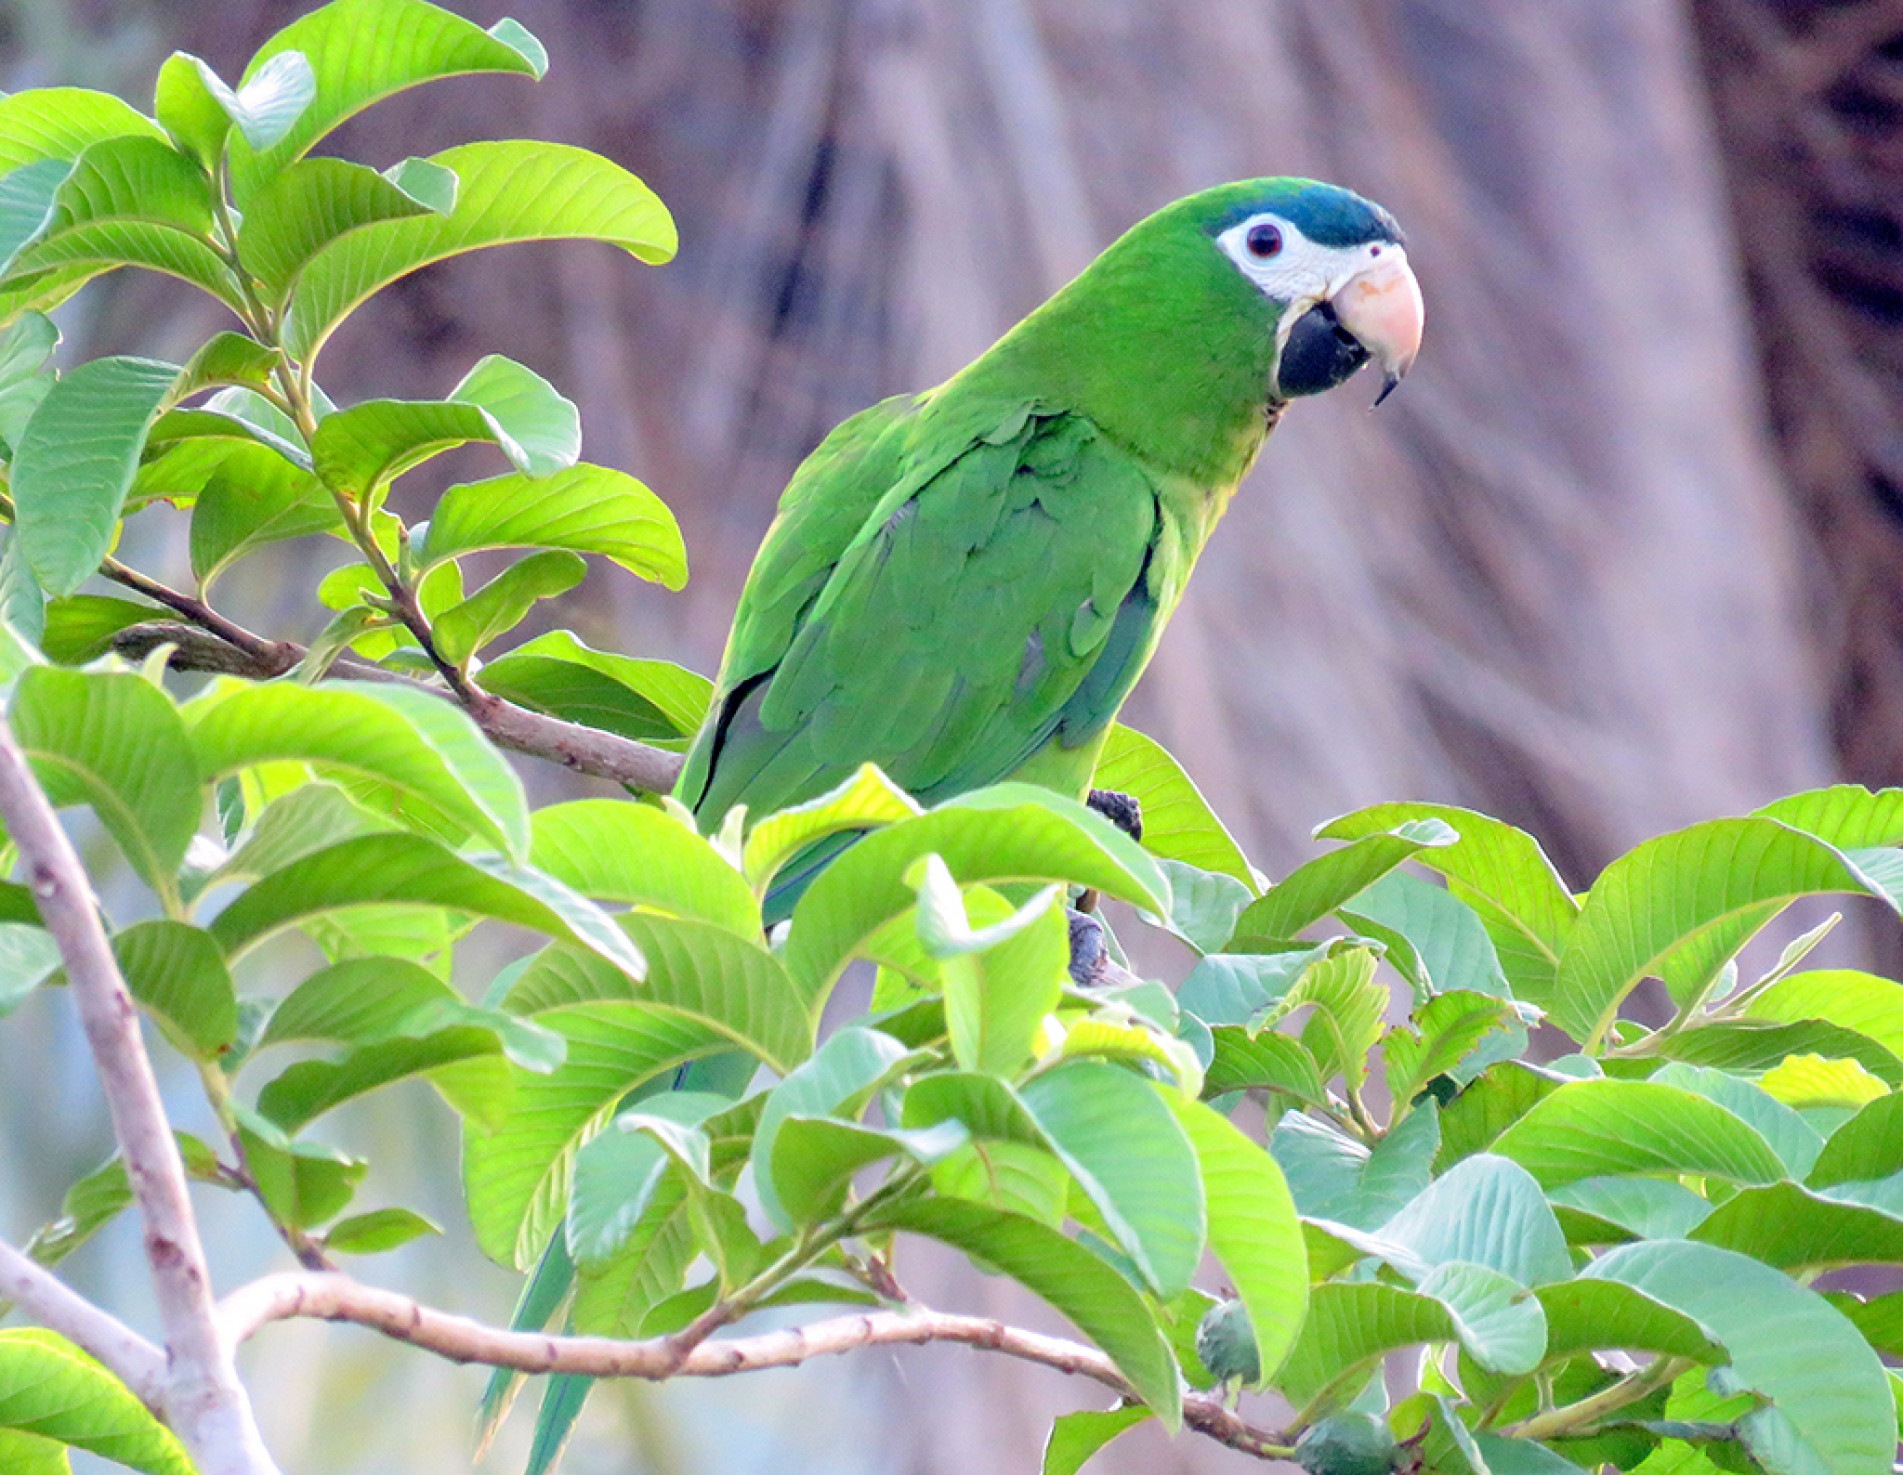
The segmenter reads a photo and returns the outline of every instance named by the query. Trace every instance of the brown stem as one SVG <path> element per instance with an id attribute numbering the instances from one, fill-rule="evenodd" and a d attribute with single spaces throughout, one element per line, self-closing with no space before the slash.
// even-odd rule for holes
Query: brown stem
<path id="1" fill-rule="evenodd" d="M 644 792 L 665 793 L 671 789 L 684 761 L 680 755 L 530 710 L 469 685 L 462 704 L 481 729 L 499 746 L 558 764 L 574 772 L 610 780 Z M 258 653 L 201 629 L 158 621 L 126 627 L 113 636 L 113 649 L 136 661 L 162 645 L 174 646 L 170 663 L 174 669 L 223 673 L 263 680 L 281 675 L 303 659 L 307 650 L 294 642 L 261 642 L 271 653 Z M 346 658 L 336 661 L 325 674 L 333 677 L 404 684 L 446 700 L 457 699 L 445 689 L 369 663 Z"/>
<path id="2" fill-rule="evenodd" d="M 868 1347 L 949 1342 L 985 1349 L 1096 1381 L 1126 1399 L 1136 1395 L 1108 1357 L 1093 1347 L 1017 1328 L 992 1319 L 912 1308 L 837 1317 L 786 1330 L 703 1342 L 681 1357 L 666 1336 L 639 1341 L 507 1331 L 429 1308 L 401 1295 L 362 1285 L 342 1275 L 276 1274 L 233 1291 L 219 1307 L 220 1324 L 229 1345 L 236 1347 L 270 1321 L 309 1317 L 358 1324 L 454 1361 L 510 1368 L 533 1374 L 567 1372 L 596 1377 L 719 1377 L 779 1367 Z M 1218 1442 L 1264 1459 L 1287 1459 L 1292 1441 L 1285 1433 L 1251 1425 L 1214 1396 L 1193 1394 L 1184 1399 L 1184 1423 Z"/>
<path id="3" fill-rule="evenodd" d="M 100 568 L 104 576 L 173 610 L 249 658 L 264 680 L 287 671 L 301 658 L 301 649 L 287 642 L 274 642 L 252 633 L 219 614 L 202 600 L 174 589 L 108 557 Z"/>

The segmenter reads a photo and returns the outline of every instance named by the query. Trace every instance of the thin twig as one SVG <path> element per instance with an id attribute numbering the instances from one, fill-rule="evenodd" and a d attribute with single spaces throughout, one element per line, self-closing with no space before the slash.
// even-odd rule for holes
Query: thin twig
<path id="1" fill-rule="evenodd" d="M 38 1323 L 81 1347 L 117 1376 L 156 1413 L 162 1410 L 165 1374 L 165 1353 L 119 1320 L 79 1295 L 49 1270 L 9 1244 L 0 1241 L 0 1298 L 20 1306 Z"/>
<path id="2" fill-rule="evenodd" d="M 296 664 L 298 648 L 287 642 L 275 642 L 254 634 L 219 614 L 202 600 L 170 587 L 110 557 L 100 566 L 102 575 L 171 609 L 251 659 L 261 678 L 283 674 Z"/>
<path id="3" fill-rule="evenodd" d="M 249 1400 L 217 1328 L 209 1275 L 188 1193 L 186 1173 L 140 1032 L 137 1011 L 118 968 L 85 871 L 4 719 L 0 719 L 0 813 L 46 928 L 59 948 L 144 1227 L 144 1245 L 166 1341 L 165 1416 L 206 1475 L 255 1475 L 276 1470 L 261 1441 Z"/>
<path id="4" fill-rule="evenodd" d="M 671 789 L 684 761 L 682 756 L 603 731 L 532 711 L 485 692 L 473 690 L 463 708 L 497 745 L 560 765 L 572 771 L 617 782 L 646 792 L 664 793 Z M 174 669 L 238 675 L 263 681 L 281 675 L 305 657 L 305 648 L 292 642 L 272 642 L 273 655 L 254 655 L 241 645 L 194 626 L 157 621 L 125 627 L 112 638 L 115 652 L 137 661 L 164 644 L 175 647 L 169 662 Z M 456 699 L 443 687 L 346 656 L 331 665 L 326 676 L 402 684 L 451 702 Z"/>
<path id="5" fill-rule="evenodd" d="M 1096 1381 L 1124 1398 L 1136 1394 L 1108 1357 L 1090 1346 L 1013 1327 L 992 1319 L 912 1308 L 835 1317 L 788 1330 L 702 1342 L 682 1357 L 666 1336 L 639 1341 L 508 1331 L 427 1307 L 407 1297 L 361 1284 L 345 1276 L 285 1273 L 267 1276 L 230 1293 L 217 1310 L 221 1331 L 233 1348 L 276 1319 L 313 1318 L 358 1324 L 457 1362 L 509 1368 L 533 1374 L 564 1372 L 596 1377 L 720 1377 L 791 1365 L 867 1347 L 947 1342 L 982 1348 Z M 1192 1394 L 1183 1401 L 1186 1424 L 1230 1447 L 1265 1458 L 1287 1458 L 1290 1441 L 1283 1433 L 1254 1427 L 1213 1397 Z"/>

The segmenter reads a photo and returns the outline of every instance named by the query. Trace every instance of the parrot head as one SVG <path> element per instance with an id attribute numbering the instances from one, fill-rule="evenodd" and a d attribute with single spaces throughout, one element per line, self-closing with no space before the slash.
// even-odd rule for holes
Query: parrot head
<path id="1" fill-rule="evenodd" d="M 1412 365 L 1422 334 L 1424 310 L 1420 289 L 1408 263 L 1402 231 L 1388 211 L 1346 189 L 1306 179 L 1278 178 L 1225 186 L 1178 204 L 1200 218 L 1204 233 L 1235 270 L 1258 291 L 1272 314 L 1277 345 L 1269 392 L 1280 400 L 1319 393 L 1339 385 L 1372 358 L 1385 378 L 1375 404 L 1386 398 Z"/>

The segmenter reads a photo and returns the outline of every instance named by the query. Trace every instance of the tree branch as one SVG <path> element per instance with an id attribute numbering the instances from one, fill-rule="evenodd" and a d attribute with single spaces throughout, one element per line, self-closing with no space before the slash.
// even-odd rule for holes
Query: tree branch
<path id="1" fill-rule="evenodd" d="M 459 702 L 483 731 L 500 746 L 558 764 L 573 771 L 618 782 L 646 792 L 667 793 L 685 762 L 680 755 L 514 705 L 491 694 L 471 689 L 467 700 Z M 163 645 L 175 646 L 170 663 L 175 669 L 232 674 L 264 681 L 282 675 L 305 657 L 305 648 L 293 642 L 267 642 L 246 632 L 248 643 L 235 642 L 215 631 L 160 620 L 124 627 L 113 636 L 113 650 L 136 661 Z M 370 663 L 345 657 L 332 665 L 327 675 L 404 684 L 451 702 L 458 699 L 444 688 Z"/>
<path id="2" fill-rule="evenodd" d="M 0 1297 L 23 1308 L 36 1322 L 81 1347 L 118 1377 L 156 1413 L 162 1409 L 166 1370 L 164 1352 L 105 1311 L 78 1294 L 45 1267 L 11 1245 L 0 1240 Z"/>
<path id="3" fill-rule="evenodd" d="M 598 1377 L 720 1377 L 797 1364 L 866 1347 L 950 1342 L 993 1351 L 1093 1380 L 1127 1399 L 1136 1394 L 1106 1355 L 1084 1344 L 1012 1327 L 992 1319 L 913 1308 L 841 1316 L 786 1330 L 703 1342 L 682 1356 L 670 1337 L 635 1340 L 507 1331 L 421 1305 L 408 1297 L 362 1284 L 339 1274 L 268 1275 L 229 1294 L 217 1309 L 221 1332 L 232 1349 L 274 1320 L 311 1318 L 358 1324 L 452 1360 L 540 1374 L 563 1372 Z M 1282 1433 L 1252 1426 L 1212 1396 L 1191 1394 L 1183 1403 L 1187 1425 L 1229 1447 L 1267 1459 L 1288 1457 L 1291 1440 Z"/>
<path id="4" fill-rule="evenodd" d="M 144 1226 L 144 1244 L 166 1340 L 165 1416 L 206 1475 L 256 1475 L 277 1470 L 263 1447 L 246 1393 L 218 1331 L 207 1266 L 189 1199 L 186 1175 L 140 1032 L 138 1016 L 111 950 L 86 873 L 5 721 L 0 718 L 0 818 L 15 846 L 44 924 L 58 946 L 106 1099 L 115 1134 Z"/>

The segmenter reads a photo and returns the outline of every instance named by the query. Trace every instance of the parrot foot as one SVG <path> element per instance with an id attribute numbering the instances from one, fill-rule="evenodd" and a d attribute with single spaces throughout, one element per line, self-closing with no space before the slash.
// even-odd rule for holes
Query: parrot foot
<path id="1" fill-rule="evenodd" d="M 1141 803 L 1135 795 L 1112 790 L 1091 789 L 1086 800 L 1087 806 L 1099 813 L 1134 840 L 1141 842 L 1143 831 Z"/>
<path id="2" fill-rule="evenodd" d="M 1070 951 L 1069 973 L 1073 983 L 1082 988 L 1092 988 L 1127 985 L 1138 981 L 1134 975 L 1117 963 L 1107 947 L 1103 925 L 1093 914 L 1075 909 L 1067 909 Z"/>

